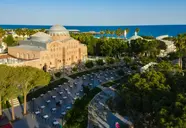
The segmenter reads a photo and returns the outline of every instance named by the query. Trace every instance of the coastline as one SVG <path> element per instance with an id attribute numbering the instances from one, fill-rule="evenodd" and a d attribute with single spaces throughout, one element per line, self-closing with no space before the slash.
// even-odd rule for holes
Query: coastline
<path id="1" fill-rule="evenodd" d="M 156 37 L 162 35 L 176 36 L 181 33 L 186 33 L 186 25 L 139 25 L 141 26 L 136 25 L 134 26 L 64 26 L 68 29 L 66 30 L 79 30 L 81 32 L 91 32 L 89 31 L 99 32 L 103 30 L 111 30 L 113 31 L 119 28 L 124 29 L 129 28 L 129 32 L 128 35 L 129 37 L 134 35 L 135 29 L 138 28 L 140 29 L 139 35 L 153 36 Z M 27 28 L 30 29 L 40 29 L 45 28 L 43 29 L 48 29 L 52 26 L 48 25 L 0 25 L 0 28 L 7 29 Z"/>

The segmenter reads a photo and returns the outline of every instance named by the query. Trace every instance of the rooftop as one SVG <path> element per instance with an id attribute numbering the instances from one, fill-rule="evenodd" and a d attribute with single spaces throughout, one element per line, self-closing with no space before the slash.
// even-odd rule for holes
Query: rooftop
<path id="1" fill-rule="evenodd" d="M 29 50 L 37 51 L 41 51 L 45 50 L 45 48 L 40 46 L 36 46 L 24 45 L 20 45 L 18 46 L 14 46 L 15 48 L 19 48 Z"/>
<path id="2" fill-rule="evenodd" d="M 41 42 L 44 43 L 48 43 L 48 42 L 53 40 L 51 39 L 50 35 L 47 34 L 43 32 L 38 32 L 32 35 L 30 40 L 33 41 Z"/>
<path id="3" fill-rule="evenodd" d="M 0 54 L 0 59 L 2 59 L 13 58 L 7 54 Z"/>

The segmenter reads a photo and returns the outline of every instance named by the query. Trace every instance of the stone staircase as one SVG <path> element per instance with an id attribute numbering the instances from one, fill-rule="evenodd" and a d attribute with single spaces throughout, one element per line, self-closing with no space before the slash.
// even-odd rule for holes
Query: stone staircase
<path id="1" fill-rule="evenodd" d="M 16 98 L 14 98 L 13 101 L 13 106 L 15 107 L 20 105 L 19 100 Z M 12 105 L 11 102 L 11 100 L 9 100 L 10 105 Z"/>

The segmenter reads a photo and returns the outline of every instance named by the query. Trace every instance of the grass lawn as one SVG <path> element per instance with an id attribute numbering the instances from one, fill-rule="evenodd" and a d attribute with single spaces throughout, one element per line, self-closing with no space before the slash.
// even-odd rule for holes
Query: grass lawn
<path id="1" fill-rule="evenodd" d="M 77 99 L 74 104 L 74 105 L 71 110 L 68 111 L 65 117 L 66 122 L 64 128 L 85 128 L 87 127 L 88 115 L 88 106 L 89 102 L 93 99 L 93 97 L 101 91 L 101 89 L 97 88 L 95 88 L 89 92 L 87 96 L 82 97 L 81 99 Z"/>
<path id="2" fill-rule="evenodd" d="M 39 89 L 35 91 L 28 94 L 27 97 L 27 101 L 29 101 L 33 99 L 31 98 L 36 98 L 40 96 L 41 94 L 45 94 L 46 93 L 50 90 L 54 90 L 52 89 L 59 86 L 58 85 L 62 84 L 68 81 L 67 79 L 63 78 L 61 79 L 60 79 L 50 83 L 50 84 Z"/>

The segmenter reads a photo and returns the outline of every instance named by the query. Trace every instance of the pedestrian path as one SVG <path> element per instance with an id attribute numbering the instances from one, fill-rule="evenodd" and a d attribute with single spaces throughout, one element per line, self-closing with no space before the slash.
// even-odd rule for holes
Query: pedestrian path
<path id="1" fill-rule="evenodd" d="M 114 97 L 116 96 L 115 89 L 113 87 L 107 88 L 109 87 L 102 87 L 100 86 L 98 87 L 102 89 L 102 92 L 98 93 L 93 99 L 90 103 L 88 109 L 88 113 L 89 119 L 88 124 L 88 128 L 92 128 L 95 125 L 101 128 L 101 127 L 105 128 L 110 128 L 115 127 L 115 123 L 118 122 L 122 123 L 129 126 L 133 126 L 132 122 L 129 121 L 117 113 L 112 113 L 108 106 L 106 102 L 110 97 Z M 101 126 L 100 125 L 101 123 Z"/>

